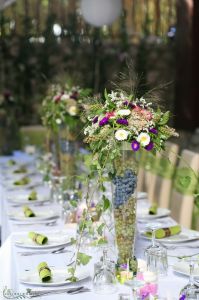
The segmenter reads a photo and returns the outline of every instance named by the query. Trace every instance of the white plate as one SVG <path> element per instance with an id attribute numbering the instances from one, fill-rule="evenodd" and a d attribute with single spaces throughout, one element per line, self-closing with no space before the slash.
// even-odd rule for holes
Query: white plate
<path id="1" fill-rule="evenodd" d="M 48 249 L 55 248 L 65 246 L 68 244 L 70 244 L 71 238 L 71 236 L 70 236 L 65 233 L 61 232 L 56 232 L 58 233 L 49 233 L 47 234 L 43 233 L 48 237 L 48 241 L 47 243 L 43 245 L 39 245 L 34 242 L 29 238 L 25 235 L 22 237 L 16 239 L 15 241 L 15 245 L 19 247 L 30 249 L 37 249 L 35 250 Z"/>
<path id="2" fill-rule="evenodd" d="M 39 275 L 38 271 L 28 271 L 22 275 L 21 279 L 20 277 L 20 282 L 24 284 L 32 285 L 37 286 L 58 286 L 70 284 L 72 283 L 70 281 L 66 281 L 67 278 L 71 276 L 68 272 L 67 274 L 67 268 L 61 269 L 55 269 L 51 267 L 52 277 L 51 281 L 47 282 L 42 282 L 40 278 L 39 279 Z M 78 282 L 85 279 L 89 277 L 90 275 L 88 272 L 80 270 L 77 270 L 77 271 L 76 275 L 78 279 L 77 282 Z"/>
<path id="3" fill-rule="evenodd" d="M 8 200 L 10 203 L 22 205 L 28 204 L 41 203 L 48 201 L 49 201 L 50 197 L 50 195 L 42 194 L 38 192 L 37 193 L 37 199 L 35 200 L 28 200 L 29 194 L 30 196 L 31 191 L 25 191 L 22 193 L 10 195 L 8 196 Z"/>
<path id="4" fill-rule="evenodd" d="M 46 211 L 39 211 L 35 209 L 32 211 L 34 212 L 36 216 L 34 217 L 25 217 L 23 211 L 20 211 L 12 212 L 9 214 L 8 215 L 10 219 L 16 221 L 20 221 L 28 223 L 37 223 L 35 222 L 40 221 L 57 218 L 59 217 L 58 213 L 57 213 L 52 210 L 48 210 L 50 209 L 46 208 Z"/>
<path id="5" fill-rule="evenodd" d="M 182 261 L 175 263 L 173 266 L 173 271 L 177 273 L 182 275 L 189 276 L 190 274 L 190 270 L 189 263 L 184 261 Z M 195 265 L 194 271 L 193 273 L 194 277 L 198 277 L 199 279 L 199 265 L 197 268 Z"/>
<path id="6" fill-rule="evenodd" d="M 179 243 L 188 242 L 196 240 L 199 240 L 199 232 L 193 230 L 185 229 L 187 228 L 182 228 L 181 232 L 179 234 L 168 237 L 162 238 L 163 239 L 158 239 L 157 238 L 158 242 L 169 243 L 174 243 L 172 244 Z M 142 237 L 146 238 L 147 239 L 151 239 L 151 238 L 144 235 L 144 233 L 141 233 Z M 163 226 L 166 227 L 166 225 Z"/>
<path id="7" fill-rule="evenodd" d="M 158 208 L 157 213 L 158 214 L 152 215 L 149 214 L 149 209 L 148 207 L 144 207 L 144 208 L 139 207 L 137 210 L 137 218 L 139 222 L 139 219 L 153 220 L 154 219 L 165 217 L 170 215 L 171 211 L 165 208 Z"/>

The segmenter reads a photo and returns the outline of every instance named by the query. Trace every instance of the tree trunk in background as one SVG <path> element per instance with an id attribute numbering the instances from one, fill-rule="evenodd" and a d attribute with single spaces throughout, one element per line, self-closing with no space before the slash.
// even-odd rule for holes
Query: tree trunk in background
<path id="1" fill-rule="evenodd" d="M 192 78 L 191 74 L 193 74 L 192 61 L 192 22 L 193 4 L 193 0 L 177 0 L 177 23 L 176 46 L 176 92 L 175 115 L 176 127 L 182 129 L 186 129 L 191 130 L 195 128 L 195 122 L 194 118 L 195 114 L 195 107 L 192 89 Z M 194 1 L 197 2 L 198 0 Z"/>
<path id="2" fill-rule="evenodd" d="M 194 0 L 193 22 L 193 56 L 192 54 L 193 60 L 193 75 L 192 88 L 193 92 L 194 112 L 194 124 L 195 128 L 198 127 L 199 127 L 199 78 L 198 74 L 199 70 L 199 2 L 198 0 Z"/>

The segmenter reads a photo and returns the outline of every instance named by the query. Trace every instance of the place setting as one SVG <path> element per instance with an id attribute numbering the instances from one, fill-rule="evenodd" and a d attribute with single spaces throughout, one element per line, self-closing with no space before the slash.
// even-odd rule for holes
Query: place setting
<path id="1" fill-rule="evenodd" d="M 40 206 L 48 204 L 51 200 L 50 197 L 50 193 L 48 189 L 42 188 L 36 188 L 29 191 L 21 191 L 17 193 L 17 194 L 13 192 L 8 194 L 7 199 L 11 206 L 15 206 L 32 205 L 36 205 Z"/>
<path id="2" fill-rule="evenodd" d="M 35 207 L 34 206 L 34 210 L 28 206 L 26 205 L 24 205 L 24 206 L 14 210 L 11 210 L 8 214 L 9 219 L 15 222 L 15 223 L 18 222 L 17 224 L 35 224 L 48 221 L 54 221 L 59 218 L 60 214 L 59 212 L 47 207 L 46 206 L 41 208 Z"/>

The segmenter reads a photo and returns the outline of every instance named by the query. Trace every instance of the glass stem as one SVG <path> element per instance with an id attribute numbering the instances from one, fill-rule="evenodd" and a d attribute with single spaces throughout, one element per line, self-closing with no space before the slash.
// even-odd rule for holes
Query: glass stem
<path id="1" fill-rule="evenodd" d="M 156 230 L 154 229 L 152 229 L 152 245 L 154 248 L 155 244 L 155 236 Z"/>
<path id="2" fill-rule="evenodd" d="M 194 268 L 194 263 L 192 262 L 190 262 L 190 272 L 189 283 L 192 287 L 194 284 L 194 278 L 193 274 Z"/>

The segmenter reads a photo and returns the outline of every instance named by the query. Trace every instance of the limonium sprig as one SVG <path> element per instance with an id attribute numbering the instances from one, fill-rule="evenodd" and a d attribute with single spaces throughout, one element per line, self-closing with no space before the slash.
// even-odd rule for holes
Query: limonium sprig
<path id="1" fill-rule="evenodd" d="M 119 149 L 124 142 L 130 143 L 132 151 L 136 152 L 141 149 L 148 151 L 158 152 L 164 149 L 165 143 L 168 138 L 172 136 L 178 136 L 174 129 L 167 125 L 170 117 L 170 112 L 168 111 L 164 113 L 159 108 L 155 109 L 152 103 L 143 97 L 139 98 L 135 98 L 134 95 L 128 95 L 121 91 L 119 92 L 112 92 L 108 94 L 105 89 L 105 100 L 104 105 L 100 98 L 98 105 L 92 103 L 87 109 L 88 127 L 87 125 L 84 132 L 86 136 L 85 141 L 90 144 L 92 150 L 102 157 L 105 153 L 111 152 L 113 159 L 119 154 Z"/>

